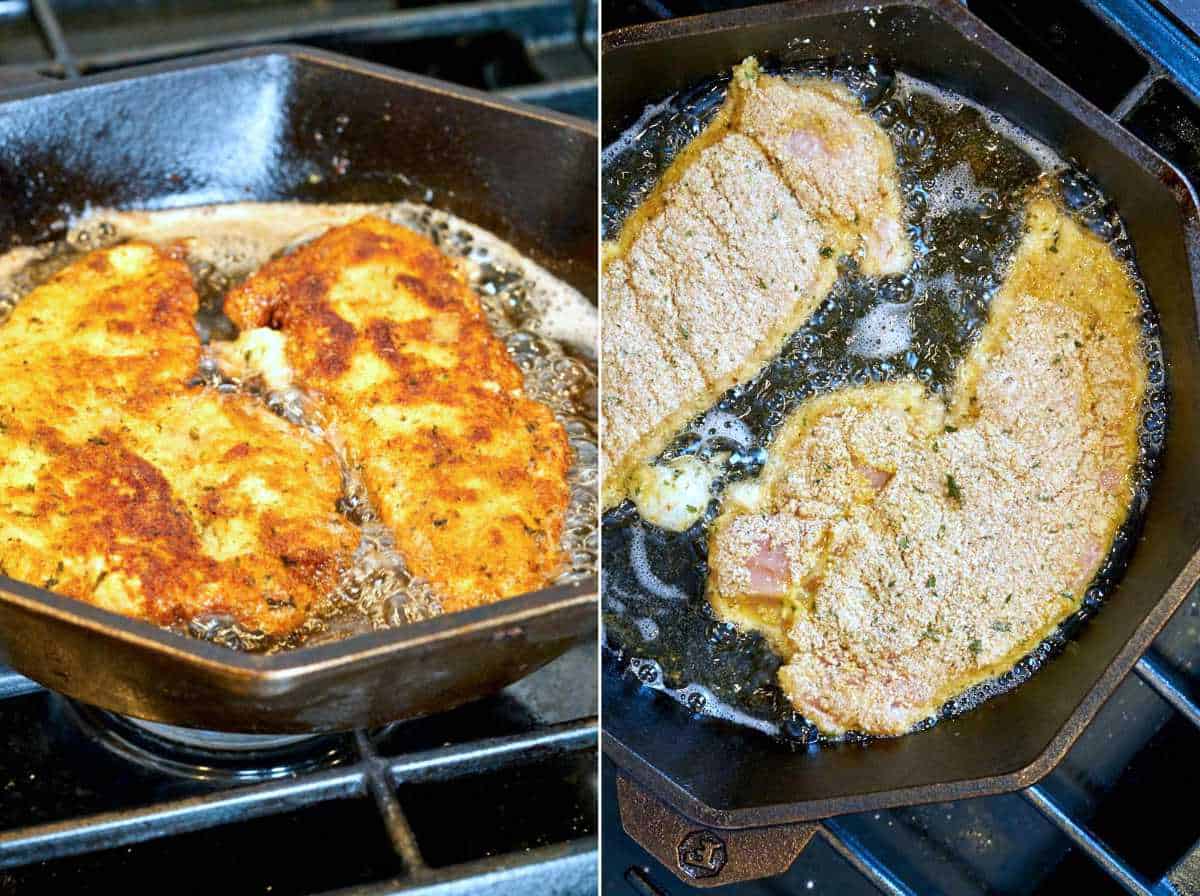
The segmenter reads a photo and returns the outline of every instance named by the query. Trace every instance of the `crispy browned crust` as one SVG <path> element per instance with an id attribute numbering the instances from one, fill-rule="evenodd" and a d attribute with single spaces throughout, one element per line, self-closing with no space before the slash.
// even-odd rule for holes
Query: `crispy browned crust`
<path id="1" fill-rule="evenodd" d="M 326 446 L 271 414 L 250 397 L 186 385 L 196 373 L 200 347 L 193 323 L 198 299 L 185 263 L 147 244 L 134 243 L 89 254 L 25 297 L 0 331 L 0 563 L 6 574 L 103 607 L 162 625 L 180 624 L 206 613 L 228 614 L 249 629 L 283 636 L 304 622 L 315 602 L 331 590 L 357 544 L 357 533 L 334 509 L 341 490 L 337 460 Z"/>
<path id="2" fill-rule="evenodd" d="M 332 230 L 292 254 L 269 263 L 227 298 L 226 311 L 242 329 L 271 326 L 284 332 L 295 381 L 314 395 L 357 464 L 410 570 L 443 591 L 446 610 L 456 610 L 543 588 L 564 565 L 560 542 L 569 495 L 566 476 L 571 456 L 565 432 L 546 406 L 522 396 L 522 375 L 487 323 L 476 298 L 446 256 L 421 235 L 374 217 Z"/>

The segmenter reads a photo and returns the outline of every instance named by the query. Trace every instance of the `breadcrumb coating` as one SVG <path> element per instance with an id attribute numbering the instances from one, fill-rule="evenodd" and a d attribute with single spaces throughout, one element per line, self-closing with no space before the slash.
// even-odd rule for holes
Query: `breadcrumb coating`
<path id="1" fill-rule="evenodd" d="M 1141 345 L 1140 302 L 1129 274 L 1102 240 L 1081 227 L 1047 198 L 1036 198 L 1027 209 L 1027 230 L 1002 290 L 994 297 L 985 331 L 962 365 L 948 407 L 912 381 L 859 387 L 810 399 L 783 425 L 747 506 L 730 499 L 711 532 L 709 600 L 722 617 L 764 633 L 786 659 L 779 681 L 796 708 L 825 733 L 903 734 L 963 689 L 1006 671 L 1079 605 L 1130 508 L 1146 373 Z M 799 542 L 795 532 L 817 533 Z"/>
<path id="2" fill-rule="evenodd" d="M 201 348 L 194 324 L 198 298 L 185 262 L 148 244 L 134 242 L 87 254 L 23 298 L 0 330 L 0 572 L 112 611 L 162 625 L 183 624 L 206 613 L 230 616 L 246 629 L 281 637 L 304 623 L 313 605 L 334 588 L 358 541 L 357 531 L 335 511 L 341 488 L 340 468 L 329 447 L 271 413 L 254 398 L 187 384 L 196 375 Z"/>
<path id="3" fill-rule="evenodd" d="M 548 407 L 524 396 L 522 374 L 486 321 L 478 301 L 448 257 L 422 235 L 374 216 L 329 230 L 319 238 L 265 265 L 226 298 L 226 312 L 244 332 L 268 325 L 283 334 L 292 380 L 308 391 L 358 469 L 410 572 L 434 585 L 450 612 L 544 588 L 565 566 L 561 540 L 570 495 L 566 477 L 572 457 L 565 430 Z"/>
<path id="4" fill-rule="evenodd" d="M 736 68 L 726 101 L 708 127 L 673 162 L 654 191 L 626 223 L 616 244 L 606 247 L 602 287 L 604 393 L 602 403 L 602 502 L 607 508 L 622 500 L 635 467 L 657 455 L 674 432 L 728 387 L 753 375 L 780 347 L 784 339 L 809 317 L 833 286 L 839 254 L 855 254 L 868 274 L 904 271 L 911 259 L 898 185 L 894 153 L 886 135 L 845 88 L 820 78 L 796 83 L 760 73 L 753 58 Z"/>

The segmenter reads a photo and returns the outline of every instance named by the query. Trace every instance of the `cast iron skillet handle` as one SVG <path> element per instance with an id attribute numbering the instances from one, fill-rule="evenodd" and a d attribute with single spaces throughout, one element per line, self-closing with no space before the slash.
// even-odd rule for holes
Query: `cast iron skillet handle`
<path id="1" fill-rule="evenodd" d="M 775 876 L 788 869 L 820 828 L 819 823 L 809 822 L 750 829 L 713 829 L 700 826 L 669 808 L 628 777 L 618 774 L 616 782 L 620 818 L 627 834 L 685 883 L 695 887 L 712 887 Z"/>

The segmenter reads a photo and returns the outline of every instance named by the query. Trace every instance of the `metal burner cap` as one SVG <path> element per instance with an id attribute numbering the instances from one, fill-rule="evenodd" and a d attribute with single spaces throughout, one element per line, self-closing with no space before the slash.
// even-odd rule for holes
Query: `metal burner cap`
<path id="1" fill-rule="evenodd" d="M 214 782 L 249 782 L 269 780 L 342 764 L 356 757 L 353 735 L 348 733 L 305 735 L 242 734 L 186 728 L 127 717 L 68 700 L 68 711 L 85 734 L 110 751 L 129 761 L 180 777 Z"/>

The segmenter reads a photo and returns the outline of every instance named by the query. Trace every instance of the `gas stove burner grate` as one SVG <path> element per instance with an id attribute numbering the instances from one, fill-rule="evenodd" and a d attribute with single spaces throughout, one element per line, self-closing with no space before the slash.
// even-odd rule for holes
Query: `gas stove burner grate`
<path id="1" fill-rule="evenodd" d="M 142 722 L 74 703 L 0 666 L 0 892 L 99 892 L 115 877 L 129 893 L 159 892 L 162 880 L 186 867 L 188 892 L 388 894 L 398 892 L 554 892 L 572 896 L 595 892 L 597 728 L 594 691 L 580 685 L 596 664 L 596 646 L 587 643 L 497 695 L 428 717 L 370 730 L 296 737 L 229 735 Z M 205 855 L 221 855 L 223 863 L 196 861 Z"/>
<path id="2" fill-rule="evenodd" d="M 0 2 L 0 90 L 43 76 L 68 78 L 187 55 L 262 44 L 294 43 L 332 51 L 480 89 L 595 121 L 597 107 L 596 0 L 479 0 L 413 4 L 374 0 L 338 3 L 303 0 L 217 2 L 213 0 L 112 0 L 101 5 L 80 0 Z"/>
<path id="3" fill-rule="evenodd" d="M 127 717 L 71 701 L 69 714 L 85 734 L 111 752 L 159 772 L 200 781 L 240 783 L 267 781 L 311 772 L 344 764 L 355 757 L 353 734 L 283 735 L 242 734 L 184 728 Z"/>

